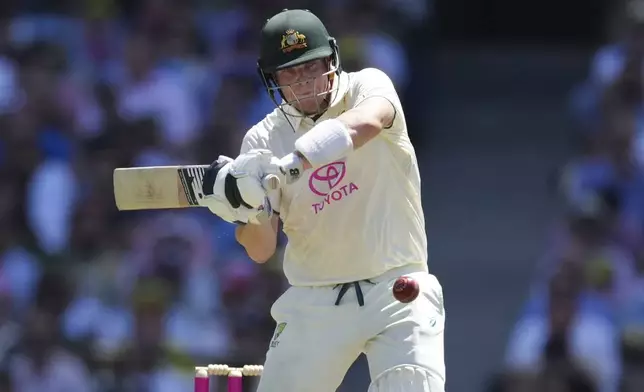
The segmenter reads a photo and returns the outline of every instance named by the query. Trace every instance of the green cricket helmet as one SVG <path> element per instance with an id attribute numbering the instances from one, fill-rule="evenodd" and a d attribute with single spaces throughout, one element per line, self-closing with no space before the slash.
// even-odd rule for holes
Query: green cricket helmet
<path id="1" fill-rule="evenodd" d="M 258 72 L 273 102 L 279 107 L 294 102 L 287 102 L 274 76 L 277 71 L 296 66 L 309 62 L 327 58 L 331 58 L 328 74 L 331 80 L 341 71 L 339 55 L 336 40 L 330 36 L 325 26 L 317 16 L 308 10 L 295 9 L 291 10 L 286 9 L 267 20 L 261 32 L 260 56 L 258 60 Z M 278 103 L 275 96 L 275 90 L 279 93 L 284 103 Z M 328 94 L 331 90 L 320 93 Z"/>

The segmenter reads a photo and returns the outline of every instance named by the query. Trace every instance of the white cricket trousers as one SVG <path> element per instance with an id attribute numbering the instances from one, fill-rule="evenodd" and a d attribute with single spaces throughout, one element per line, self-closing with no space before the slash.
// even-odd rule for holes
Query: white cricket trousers
<path id="1" fill-rule="evenodd" d="M 338 306 L 334 305 L 339 291 L 333 286 L 309 287 L 291 287 L 272 305 L 271 314 L 278 325 L 270 343 L 263 374 L 257 392 L 334 392 L 338 388 L 350 366 L 361 353 L 366 353 L 372 381 L 390 369 L 403 365 L 411 365 L 426 370 L 428 375 L 427 387 L 422 391 L 443 392 L 445 381 L 444 346 L 445 315 L 442 289 L 436 277 L 422 270 L 422 266 L 409 266 L 395 269 L 370 280 L 373 284 L 361 282 L 365 306 L 359 306 L 354 287 L 348 290 Z M 395 280 L 402 275 L 410 276 L 419 282 L 421 292 L 416 300 L 406 304 L 399 302 L 393 297 L 392 288 Z"/>

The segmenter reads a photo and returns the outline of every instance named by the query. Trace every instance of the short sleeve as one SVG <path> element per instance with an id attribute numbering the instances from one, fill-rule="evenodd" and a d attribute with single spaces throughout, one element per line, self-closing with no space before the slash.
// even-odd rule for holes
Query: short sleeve
<path id="1" fill-rule="evenodd" d="M 392 139 L 396 139 L 402 135 L 406 134 L 406 126 L 401 103 L 393 83 L 387 74 L 380 70 L 375 68 L 366 68 L 356 73 L 353 85 L 355 99 L 353 107 L 356 107 L 366 100 L 375 97 L 381 97 L 387 99 L 393 106 L 396 112 L 393 122 L 391 126 L 383 130 L 383 135 Z"/>

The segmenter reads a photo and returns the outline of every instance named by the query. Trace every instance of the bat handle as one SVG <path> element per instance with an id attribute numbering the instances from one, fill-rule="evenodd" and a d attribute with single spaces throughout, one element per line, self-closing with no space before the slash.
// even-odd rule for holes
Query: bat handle
<path id="1" fill-rule="evenodd" d="M 269 191 L 270 190 L 277 190 L 280 186 L 280 180 L 278 176 L 274 174 L 270 174 L 265 176 L 262 180 L 262 186 L 263 186 L 265 190 Z"/>

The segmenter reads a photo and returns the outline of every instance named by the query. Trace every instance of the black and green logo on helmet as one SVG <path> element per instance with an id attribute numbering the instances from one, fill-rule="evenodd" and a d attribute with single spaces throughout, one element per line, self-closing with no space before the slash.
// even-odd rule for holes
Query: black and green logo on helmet
<path id="1" fill-rule="evenodd" d="M 320 19 L 308 10 L 284 10 L 267 21 L 261 32 L 261 44 L 258 64 L 262 72 L 269 74 L 278 70 L 298 65 L 310 61 L 335 55 L 335 42 Z"/>

